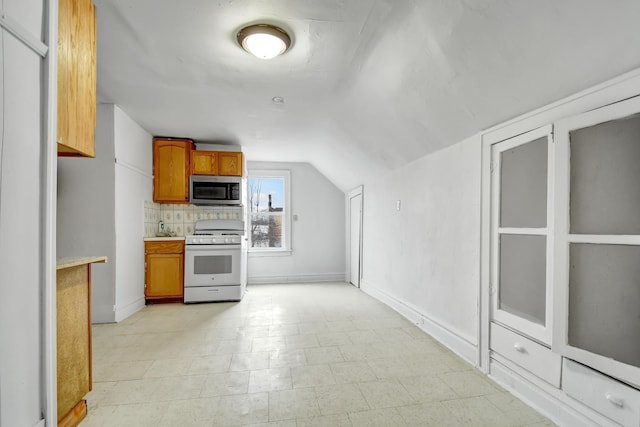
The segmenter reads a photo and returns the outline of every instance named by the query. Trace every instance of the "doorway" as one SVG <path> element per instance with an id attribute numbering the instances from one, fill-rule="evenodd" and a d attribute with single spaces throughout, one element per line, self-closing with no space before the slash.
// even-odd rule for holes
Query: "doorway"
<path id="1" fill-rule="evenodd" d="M 362 234 L 363 194 L 363 187 L 361 186 L 347 193 L 347 209 L 348 213 L 347 218 L 348 229 L 347 236 L 347 279 L 349 283 L 359 288 L 362 274 Z"/>

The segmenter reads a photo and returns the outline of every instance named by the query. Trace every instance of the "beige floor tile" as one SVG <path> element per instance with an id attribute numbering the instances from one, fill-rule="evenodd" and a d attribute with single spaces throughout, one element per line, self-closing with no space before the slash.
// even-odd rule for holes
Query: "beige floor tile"
<path id="1" fill-rule="evenodd" d="M 302 335 L 291 335 L 285 337 L 287 350 L 303 349 L 319 347 L 318 340 L 314 334 L 306 334 Z"/>
<path id="2" fill-rule="evenodd" d="M 250 372 L 248 391 L 250 393 L 266 392 L 292 389 L 292 381 L 290 368 L 271 368 L 273 369 L 254 370 Z"/>
<path id="3" fill-rule="evenodd" d="M 520 425 L 504 413 L 484 397 L 470 397 L 470 398 L 450 400 L 440 403 L 445 407 L 453 414 L 454 419 L 458 425 L 478 426 L 507 427 Z"/>
<path id="4" fill-rule="evenodd" d="M 327 332 L 325 333 L 320 333 L 316 334 L 316 337 L 320 346 L 334 346 L 348 344 L 352 344 L 346 332 Z"/>
<path id="5" fill-rule="evenodd" d="M 315 390 L 311 388 L 299 389 L 271 392 L 269 394 L 269 421 L 292 420 L 290 419 L 316 417 L 321 415 Z"/>
<path id="6" fill-rule="evenodd" d="M 216 347 L 215 354 L 222 355 L 251 352 L 252 350 L 253 339 L 243 338 L 237 338 L 239 339 L 224 340 L 220 341 Z"/>
<path id="7" fill-rule="evenodd" d="M 166 410 L 160 424 L 161 427 L 192 426 L 212 425 L 218 410 L 221 397 L 214 397 L 212 398 L 201 398 L 180 400 L 172 401 L 167 404 Z"/>
<path id="8" fill-rule="evenodd" d="M 166 411 L 166 405 L 161 403 L 140 403 L 134 404 L 118 405 L 108 419 L 103 423 L 103 427 L 156 427 L 161 421 Z"/>
<path id="9" fill-rule="evenodd" d="M 284 421 L 276 421 L 263 423 L 249 424 L 245 425 L 248 427 L 297 427 L 297 424 L 295 420 L 286 420 Z"/>
<path id="10" fill-rule="evenodd" d="M 296 350 L 277 350 L 270 352 L 269 366 L 270 368 L 287 367 L 291 367 L 302 366 L 307 365 L 306 354 L 303 348 Z"/>
<path id="11" fill-rule="evenodd" d="M 387 408 L 383 409 L 379 409 L 350 413 L 349 417 L 353 427 L 403 427 L 407 425 L 399 412 L 397 408 Z"/>
<path id="12" fill-rule="evenodd" d="M 267 352 L 279 350 L 287 350 L 285 336 L 275 336 L 277 337 L 254 338 L 253 341 L 251 351 L 256 352 Z"/>
<path id="13" fill-rule="evenodd" d="M 371 298 L 355 287 L 341 283 L 250 286 L 243 302 L 188 305 L 168 304 L 147 306 L 119 324 L 95 325 L 93 339 L 94 385 L 87 397 L 89 415 L 81 426 L 123 426 L 188 427 L 222 425 L 290 426 L 463 425 L 520 425 L 546 427 L 553 424 L 509 394 L 439 343 L 385 305 Z"/>
<path id="14" fill-rule="evenodd" d="M 339 362 L 343 362 L 344 359 L 337 346 L 328 346 L 330 347 L 325 347 L 309 348 L 305 349 L 305 353 L 307 361 L 309 365 L 320 364 L 326 364 Z"/>
<path id="15" fill-rule="evenodd" d="M 360 390 L 371 408 L 376 409 L 403 406 L 417 403 L 415 399 L 411 397 L 404 387 L 398 382 L 394 380 L 379 380 L 375 381 L 359 383 Z"/>
<path id="16" fill-rule="evenodd" d="M 427 376 L 412 376 L 400 378 L 398 380 L 416 401 L 423 403 L 447 400 L 458 398 L 458 395 L 441 379 L 435 375 L 429 375 Z"/>
<path id="17" fill-rule="evenodd" d="M 242 394 L 247 393 L 250 373 L 247 370 L 242 372 L 233 372 L 207 375 L 200 397 L 209 397 L 229 395 Z"/>
<path id="18" fill-rule="evenodd" d="M 397 409 L 404 420 L 407 426 L 424 427 L 452 427 L 459 426 L 459 420 L 453 417 L 453 414 L 444 406 L 439 402 L 432 402 L 415 405 L 401 407 Z"/>
<path id="19" fill-rule="evenodd" d="M 369 410 L 370 408 L 367 402 L 361 392 L 357 384 L 342 384 L 320 387 L 316 387 L 316 393 L 319 406 L 322 415 L 329 415 Z"/>
<path id="20" fill-rule="evenodd" d="M 206 374 L 228 372 L 231 362 L 231 355 L 214 355 L 212 356 L 199 357 L 191 360 L 191 364 L 187 371 L 187 375 Z"/>
<path id="21" fill-rule="evenodd" d="M 490 394 L 485 396 L 485 398 L 495 405 L 499 409 L 513 420 L 518 423 L 525 425 L 533 424 L 546 421 L 544 417 L 533 409 L 511 394 L 507 392 L 507 393 Z"/>
<path id="22" fill-rule="evenodd" d="M 316 387 L 335 384 L 335 380 L 331 370 L 327 364 L 322 365 L 315 365 L 292 367 L 291 370 L 292 379 L 294 388 Z"/>
<path id="23" fill-rule="evenodd" d="M 199 398 L 204 386 L 207 376 L 203 375 L 190 375 L 192 376 L 170 377 L 162 378 L 156 389 L 153 393 L 151 397 L 153 401 L 167 401 L 187 399 L 194 399 Z"/>
<path id="24" fill-rule="evenodd" d="M 249 394 L 221 397 L 215 419 L 213 423 L 214 426 L 225 426 L 242 425 L 269 421 L 269 412 L 268 393 L 257 393 L 255 394 Z"/>
<path id="25" fill-rule="evenodd" d="M 354 383 L 372 381 L 378 379 L 376 375 L 367 362 L 361 361 L 348 362 L 332 363 L 329 365 L 331 369 L 337 384 L 346 383 Z"/>
<path id="26" fill-rule="evenodd" d="M 300 427 L 351 427 L 352 425 L 347 414 L 338 414 L 336 415 L 322 416 L 306 418 L 297 418 L 297 426 Z"/>
<path id="27" fill-rule="evenodd" d="M 162 378 L 153 378 L 151 379 L 133 380 L 116 382 L 105 394 L 102 400 L 102 405 L 117 405 L 153 402 L 152 396 L 161 383 Z"/>
<path id="28" fill-rule="evenodd" d="M 229 369 L 229 371 L 245 371 L 267 369 L 269 366 L 269 362 L 270 352 L 254 352 L 252 353 L 241 353 L 233 355 Z"/>
<path id="29" fill-rule="evenodd" d="M 380 341 L 380 337 L 372 330 L 358 330 L 354 331 L 347 332 L 349 338 L 352 343 L 357 344 L 376 342 Z"/>
<path id="30" fill-rule="evenodd" d="M 454 372 L 439 374 L 439 377 L 461 397 L 472 397 L 498 393 L 501 391 L 499 387 L 493 383 L 489 379 L 474 371 L 465 371 L 461 372 Z"/>
<path id="31" fill-rule="evenodd" d="M 277 337 L 291 335 L 298 335 L 300 332 L 297 324 L 278 324 L 269 326 L 269 335 L 267 336 L 273 337 Z"/>
<path id="32" fill-rule="evenodd" d="M 183 359 L 164 359 L 154 360 L 151 365 L 144 374 L 144 378 L 157 378 L 187 375 L 194 359 L 186 358 Z"/>

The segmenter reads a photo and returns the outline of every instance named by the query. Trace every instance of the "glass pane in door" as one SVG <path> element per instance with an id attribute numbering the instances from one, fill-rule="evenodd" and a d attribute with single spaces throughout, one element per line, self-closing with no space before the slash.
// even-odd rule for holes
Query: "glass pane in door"
<path id="1" fill-rule="evenodd" d="M 232 255 L 194 255 L 194 274 L 199 275 L 232 274 L 233 259 Z"/>
<path id="2" fill-rule="evenodd" d="M 640 246 L 597 244 L 571 244 L 570 251 L 569 309 L 569 323 L 568 340 L 570 345 L 628 364 L 640 367 Z"/>
<path id="3" fill-rule="evenodd" d="M 602 123 L 570 132 L 571 167 L 570 198 L 570 229 L 572 234 L 640 234 L 640 114 L 626 118 Z"/>
<path id="4" fill-rule="evenodd" d="M 500 309 L 538 324 L 545 325 L 546 303 L 546 237 L 534 235 L 508 235 L 502 234 L 500 238 L 500 261 L 499 291 L 498 300 Z"/>
<path id="5" fill-rule="evenodd" d="M 532 141 L 501 153 L 500 190 L 501 194 L 500 217 L 500 227 L 520 227 L 537 228 L 546 227 L 547 213 L 547 181 L 548 145 L 546 136 Z"/>

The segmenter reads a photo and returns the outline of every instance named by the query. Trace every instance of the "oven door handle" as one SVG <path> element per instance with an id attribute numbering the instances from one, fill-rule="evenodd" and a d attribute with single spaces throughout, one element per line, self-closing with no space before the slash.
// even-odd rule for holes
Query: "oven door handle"
<path id="1" fill-rule="evenodd" d="M 241 249 L 241 244 L 235 244 L 231 245 L 185 245 L 185 252 L 200 252 L 209 251 L 207 252 L 216 251 L 225 251 Z"/>

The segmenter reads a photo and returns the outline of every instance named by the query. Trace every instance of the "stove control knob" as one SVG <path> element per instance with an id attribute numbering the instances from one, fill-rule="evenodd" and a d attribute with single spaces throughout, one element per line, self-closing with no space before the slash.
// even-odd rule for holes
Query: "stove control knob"
<path id="1" fill-rule="evenodd" d="M 226 238 L 225 237 L 224 242 L 228 244 L 228 243 L 232 243 L 232 239 L 230 238 Z"/>

